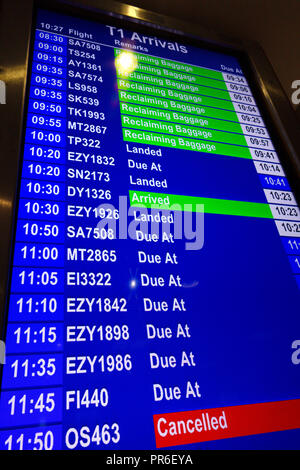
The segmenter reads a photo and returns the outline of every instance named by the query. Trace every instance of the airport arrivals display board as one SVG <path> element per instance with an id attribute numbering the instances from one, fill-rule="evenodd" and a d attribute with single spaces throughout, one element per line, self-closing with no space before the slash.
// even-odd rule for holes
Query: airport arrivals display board
<path id="1" fill-rule="evenodd" d="M 3 367 L 0 404 L 0 449 L 96 449 L 100 450 L 155 449 L 262 449 L 300 448 L 300 312 L 300 211 L 281 162 L 281 156 L 247 73 L 236 55 L 184 42 L 184 35 L 175 40 L 158 29 L 144 33 L 131 22 L 119 28 L 108 15 L 105 22 L 39 9 L 33 26 L 14 232 L 5 337 L 6 361 Z"/>

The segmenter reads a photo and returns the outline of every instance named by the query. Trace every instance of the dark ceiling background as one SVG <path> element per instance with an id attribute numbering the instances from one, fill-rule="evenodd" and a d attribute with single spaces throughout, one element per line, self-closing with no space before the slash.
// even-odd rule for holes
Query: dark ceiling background
<path id="1" fill-rule="evenodd" d="M 290 100 L 293 91 L 291 85 L 294 80 L 300 80 L 300 0 L 129 0 L 124 2 L 132 5 L 176 18 L 180 20 L 197 24 L 209 30 L 215 30 L 230 37 L 240 37 L 251 40 L 255 40 L 260 43 L 273 67 L 284 89 Z M 300 106 L 293 105 L 294 109 L 300 114 Z"/>

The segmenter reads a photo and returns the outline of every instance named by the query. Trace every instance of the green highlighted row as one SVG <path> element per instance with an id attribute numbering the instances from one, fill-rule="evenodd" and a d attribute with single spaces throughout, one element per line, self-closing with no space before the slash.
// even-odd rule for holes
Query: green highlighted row
<path id="1" fill-rule="evenodd" d="M 176 123 L 213 129 L 226 131 L 244 134 L 239 123 L 232 122 L 220 119 L 210 118 L 211 117 L 194 116 L 182 113 L 171 111 L 136 105 L 131 105 L 120 101 L 120 108 L 121 114 L 130 115 L 147 119 L 159 119 L 164 121 Z"/>
<path id="2" fill-rule="evenodd" d="M 156 193 L 150 193 L 139 191 L 135 191 L 129 190 L 130 204 L 133 207 L 140 207 L 153 208 L 163 210 L 175 210 L 193 212 L 240 216 L 262 218 L 274 218 L 268 204 L 239 201 L 200 197 L 196 197 L 170 194 Z"/>
<path id="3" fill-rule="evenodd" d="M 210 96 L 222 99 L 231 100 L 228 91 L 210 87 L 203 84 L 202 86 L 183 83 L 178 81 L 161 78 L 154 77 L 150 75 L 141 74 L 134 71 L 134 73 L 127 75 L 118 74 L 119 80 L 132 81 L 136 81 L 140 83 L 146 83 L 157 86 L 161 86 L 166 88 L 203 95 Z"/>
<path id="4" fill-rule="evenodd" d="M 118 89 L 123 90 L 151 95 L 152 96 L 157 96 L 163 98 L 178 100 L 194 104 L 201 104 L 229 110 L 234 111 L 234 107 L 232 103 L 228 93 L 228 100 L 224 99 L 197 95 L 172 89 L 163 88 L 158 86 L 136 82 L 132 82 L 127 80 L 123 80 L 118 79 Z M 208 91 L 213 89 L 207 88 Z"/>
<path id="5" fill-rule="evenodd" d="M 214 108 L 215 104 L 210 98 L 202 98 L 203 103 L 199 105 L 192 104 L 163 98 L 159 98 L 155 96 L 144 95 L 137 93 L 131 93 L 121 90 L 119 93 L 119 101 L 125 103 L 132 103 L 132 108 L 134 105 L 136 110 L 138 106 L 149 106 L 163 110 L 170 110 L 170 111 L 187 113 L 199 116 L 204 116 L 233 121 L 239 122 L 235 110 L 228 111 L 223 109 Z"/>
<path id="6" fill-rule="evenodd" d="M 134 54 L 139 64 L 143 63 L 152 65 L 153 66 L 164 67 L 174 70 L 172 71 L 182 72 L 190 74 L 198 75 L 224 81 L 223 76 L 221 72 L 212 70 L 205 68 L 174 61 L 143 54 L 135 53 Z M 119 49 L 114 49 L 115 57 L 124 51 Z"/>
<path id="7" fill-rule="evenodd" d="M 230 99 L 225 82 L 218 81 L 203 77 L 195 77 L 195 80 L 191 81 L 188 83 L 176 80 L 180 80 L 180 75 L 176 74 L 176 78 L 174 73 L 165 69 L 160 69 L 163 71 L 162 76 L 157 76 L 149 75 L 149 71 L 144 69 L 148 66 L 141 65 L 136 68 L 136 71 L 129 74 L 119 72 L 117 68 L 117 75 L 119 78 L 149 83 L 160 86 L 179 89 L 177 90 L 188 91 L 195 93 L 206 94 L 226 99 Z"/>
<path id="8" fill-rule="evenodd" d="M 121 115 L 122 125 L 124 127 L 145 130 L 168 134 L 177 135 L 193 138 L 211 141 L 228 143 L 229 144 L 241 145 L 248 146 L 245 137 L 241 134 L 236 134 L 228 132 L 216 130 L 199 128 L 200 127 L 189 126 L 156 120 L 146 119 L 139 117 Z"/>
<path id="9" fill-rule="evenodd" d="M 244 147 L 235 145 L 225 144 L 214 142 L 210 142 L 202 140 L 197 140 L 188 138 L 150 132 L 127 129 L 123 128 L 123 141 L 160 146 L 185 150 L 189 150 L 213 154 L 251 159 L 252 158 L 248 147 Z"/>

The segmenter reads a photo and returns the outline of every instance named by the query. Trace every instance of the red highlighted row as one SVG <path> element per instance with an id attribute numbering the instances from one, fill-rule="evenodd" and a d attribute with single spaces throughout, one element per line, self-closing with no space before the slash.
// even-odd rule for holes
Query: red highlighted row
<path id="1" fill-rule="evenodd" d="M 300 399 L 281 401 L 264 403 L 217 408 L 153 415 L 156 443 L 157 448 L 189 444 L 222 439 L 294 429 L 300 428 Z"/>

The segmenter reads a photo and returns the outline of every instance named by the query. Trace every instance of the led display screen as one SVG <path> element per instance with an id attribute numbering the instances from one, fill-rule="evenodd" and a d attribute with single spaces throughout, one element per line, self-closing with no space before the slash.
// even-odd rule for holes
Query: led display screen
<path id="1" fill-rule="evenodd" d="M 6 358 L 2 376 L 0 408 L 0 449 L 232 449 L 299 448 L 300 434 L 299 369 L 300 211 L 281 162 L 281 154 L 273 138 L 254 87 L 238 56 L 169 36 L 156 29 L 143 31 L 133 23 L 120 27 L 108 17 L 103 21 L 39 9 L 36 15 L 29 65 L 23 139 L 5 336 Z"/>

